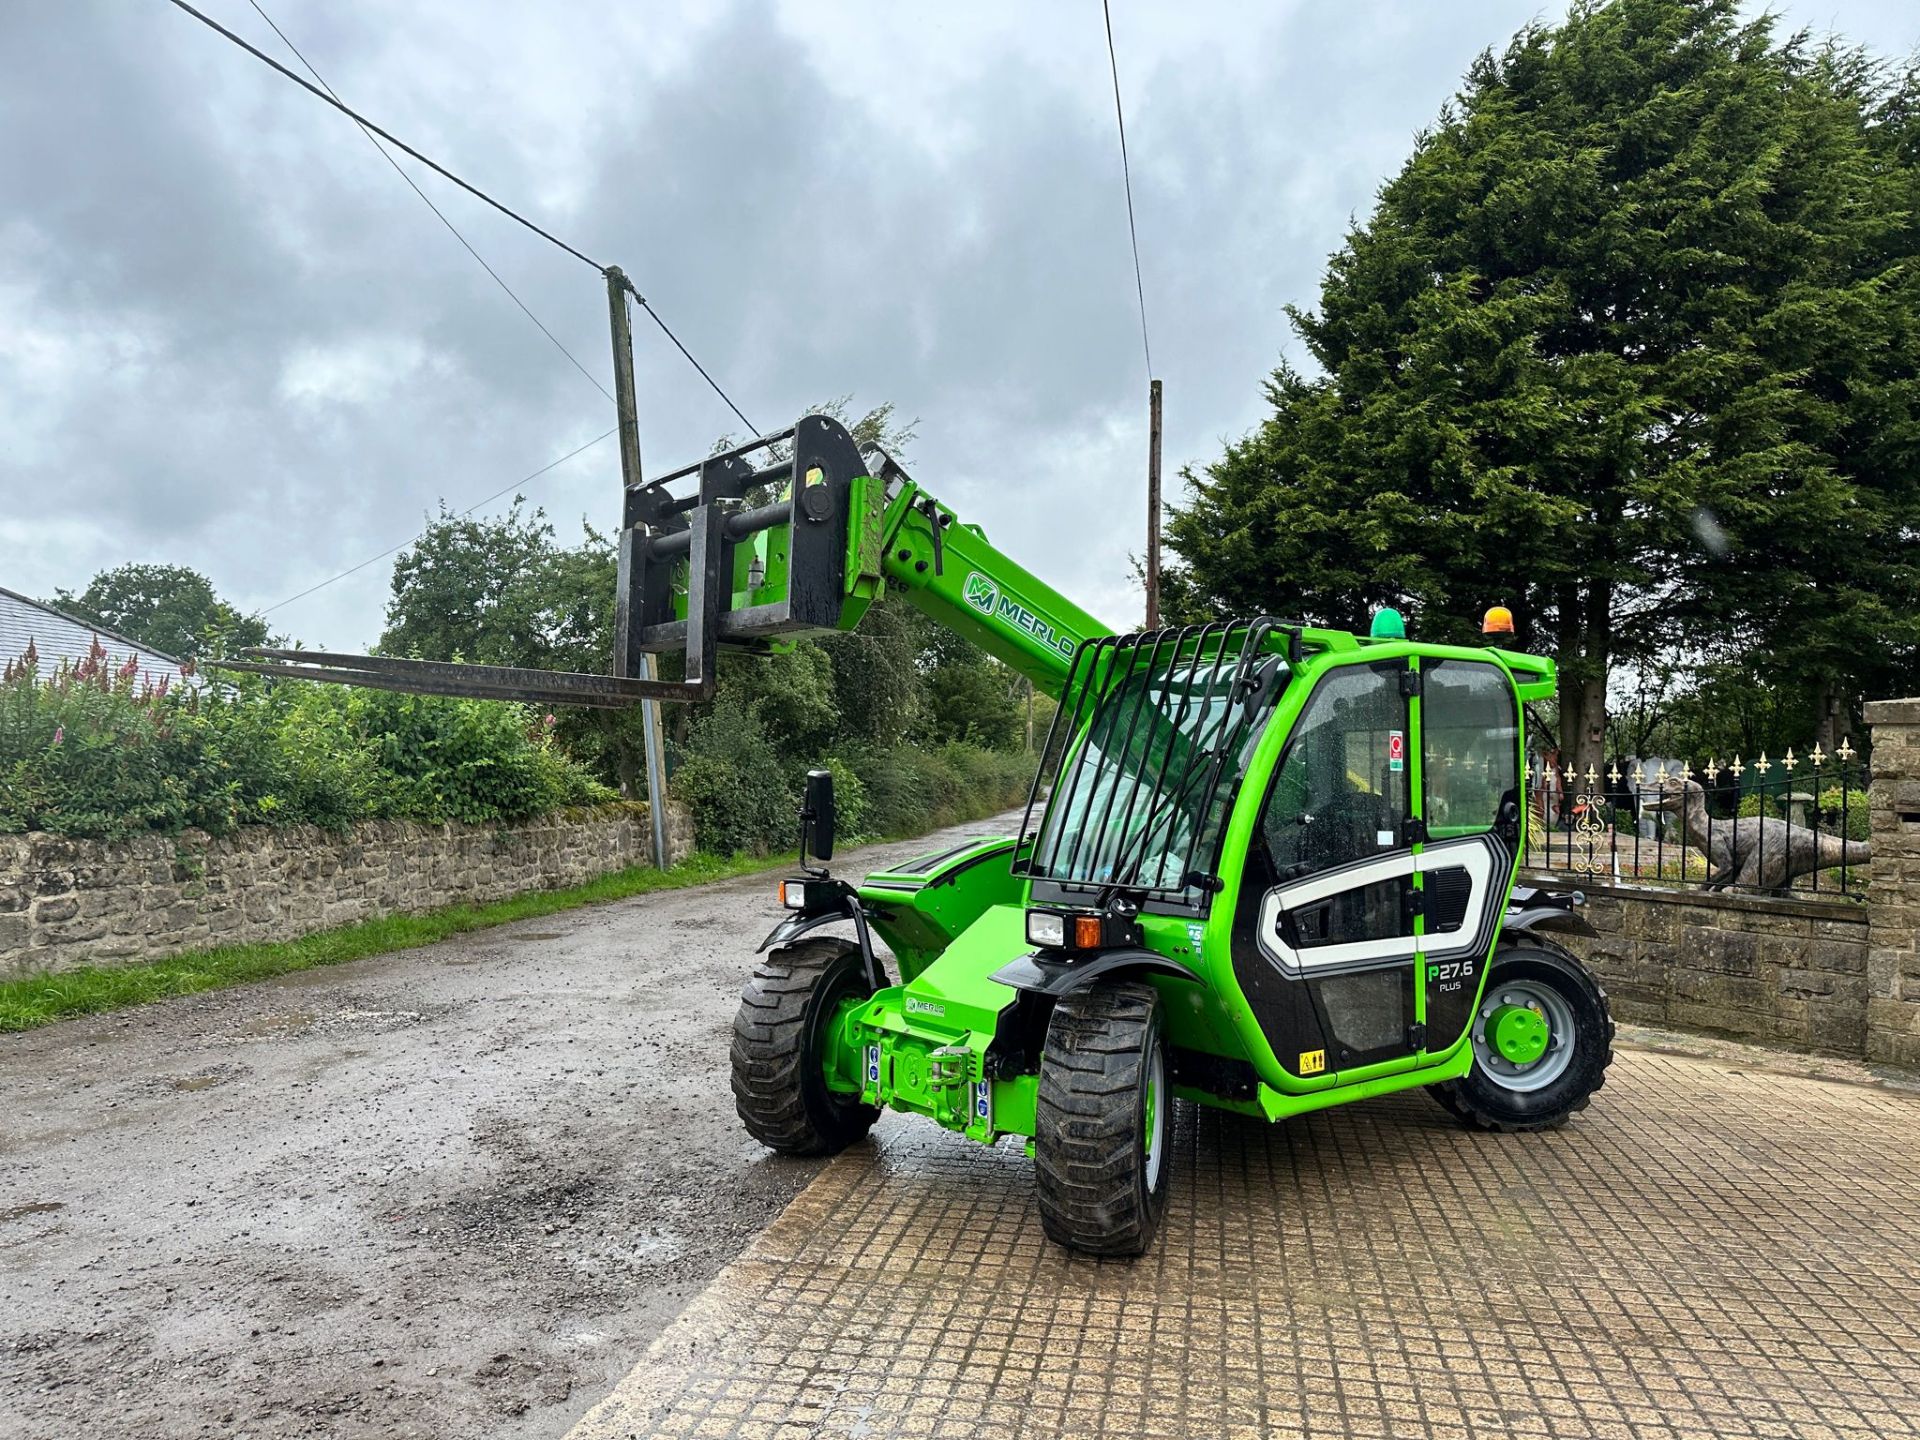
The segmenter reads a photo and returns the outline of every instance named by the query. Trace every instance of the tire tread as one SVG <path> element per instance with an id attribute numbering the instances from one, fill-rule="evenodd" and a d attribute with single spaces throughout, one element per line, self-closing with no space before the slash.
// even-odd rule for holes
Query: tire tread
<path id="1" fill-rule="evenodd" d="M 1426 1089 L 1438 1104 L 1469 1128 L 1494 1133 L 1528 1133 L 1558 1128 L 1589 1106 L 1593 1095 L 1605 1087 L 1607 1069 L 1614 1059 L 1613 1044 L 1617 1031 L 1606 992 L 1599 980 L 1575 955 L 1553 942 L 1529 934 L 1523 942 L 1524 949 L 1543 953 L 1563 969 L 1569 969 L 1590 988 L 1602 1018 L 1599 1059 L 1583 1062 L 1593 1079 L 1560 1109 L 1537 1117 L 1519 1118 L 1497 1111 L 1476 1095 L 1470 1077 L 1431 1085 Z M 1486 984 L 1493 987 L 1502 959 L 1513 959 L 1523 946 L 1496 949 Z"/>
<path id="2" fill-rule="evenodd" d="M 814 999 L 849 963 L 858 964 L 858 950 L 845 940 L 824 936 L 783 947 L 760 958 L 743 991 L 730 1046 L 731 1086 L 739 1116 L 752 1137 L 778 1152 L 799 1157 L 833 1154 L 865 1135 L 879 1114 L 877 1108 L 828 1096 L 822 1105 L 822 1092 L 809 1096 L 803 1064 Z"/>
<path id="3" fill-rule="evenodd" d="M 1139 1112 L 1152 1034 L 1158 1025 L 1158 996 L 1148 985 L 1131 982 L 1073 990 L 1058 1001 L 1049 1024 L 1041 1068 L 1036 1113 L 1035 1178 L 1043 1229 L 1051 1239 L 1086 1254 L 1136 1256 L 1148 1249 L 1163 1208 L 1167 1159 L 1163 1152 L 1161 1193 L 1146 1193 Z M 1171 1106 L 1171 1092 L 1161 1093 L 1159 1105 Z"/>

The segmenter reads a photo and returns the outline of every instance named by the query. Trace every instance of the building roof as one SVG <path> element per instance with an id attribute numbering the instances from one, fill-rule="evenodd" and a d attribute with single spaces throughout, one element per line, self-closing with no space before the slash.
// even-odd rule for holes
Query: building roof
<path id="1" fill-rule="evenodd" d="M 196 678 L 183 673 L 181 660 L 109 629 L 78 618 L 0 586 L 0 663 L 21 659 L 30 642 L 38 655 L 40 675 L 49 676 L 63 661 L 78 664 L 89 655 L 96 640 L 105 648 L 114 666 L 124 665 L 130 656 L 138 661 L 139 679 L 152 685 L 164 678 L 170 685 L 199 684 Z"/>

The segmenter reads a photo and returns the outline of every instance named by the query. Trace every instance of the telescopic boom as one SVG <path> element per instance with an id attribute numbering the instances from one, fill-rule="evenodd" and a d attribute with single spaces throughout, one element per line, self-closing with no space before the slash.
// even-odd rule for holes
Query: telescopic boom
<path id="1" fill-rule="evenodd" d="M 993 655 L 1052 695 L 1061 693 L 1080 645 L 1111 630 L 995 547 L 977 525 L 964 524 L 877 447 L 862 451 L 845 427 L 830 417 L 810 414 L 794 425 L 652 481 L 626 486 L 617 583 L 615 650 L 611 676 L 308 651 L 259 649 L 228 669 L 418 693 L 616 708 L 647 700 L 700 700 L 712 695 L 719 647 L 771 652 L 801 637 L 853 630 L 890 578 L 916 608 Z M 682 655 L 683 680 L 642 679 L 647 655 Z"/>

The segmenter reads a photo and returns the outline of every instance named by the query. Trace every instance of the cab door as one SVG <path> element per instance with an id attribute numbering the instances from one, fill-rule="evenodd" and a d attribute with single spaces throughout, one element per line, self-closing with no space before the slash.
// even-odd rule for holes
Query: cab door
<path id="1" fill-rule="evenodd" d="M 1517 692 L 1509 675 L 1493 662 L 1461 658 L 1424 658 L 1420 667 L 1420 780 L 1426 841 L 1419 856 L 1421 925 L 1420 964 L 1426 1048 L 1437 1052 L 1448 1048 L 1467 1030 L 1513 879 L 1521 822 L 1521 733 Z"/>
<path id="2" fill-rule="evenodd" d="M 1405 660 L 1341 665 L 1322 674 L 1286 741 L 1249 848 L 1233 932 L 1233 962 L 1241 988 L 1283 1068 L 1304 1080 L 1404 1057 L 1421 1049 L 1418 910 L 1414 900 L 1420 817 L 1413 700 L 1417 674 Z"/>

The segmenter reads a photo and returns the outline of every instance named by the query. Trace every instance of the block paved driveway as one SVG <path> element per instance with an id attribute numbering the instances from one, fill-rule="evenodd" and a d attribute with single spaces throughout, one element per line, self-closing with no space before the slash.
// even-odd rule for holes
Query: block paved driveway
<path id="1" fill-rule="evenodd" d="M 1337 1109 L 1278 1128 L 1182 1106 L 1171 1209 L 1154 1253 L 1134 1264 L 1070 1257 L 1041 1238 L 1028 1163 L 1010 1141 L 991 1151 L 899 1119 L 828 1167 L 653 1345 L 622 1384 L 574 1429 L 575 1440 L 651 1437 L 978 1436 L 1167 1437 L 1875 1437 L 1920 1435 L 1920 1095 L 1773 1069 L 1783 1057 L 1712 1046 L 1706 1056 L 1623 1048 L 1595 1105 L 1561 1132 L 1511 1137 L 1465 1133 L 1419 1093 Z"/>

